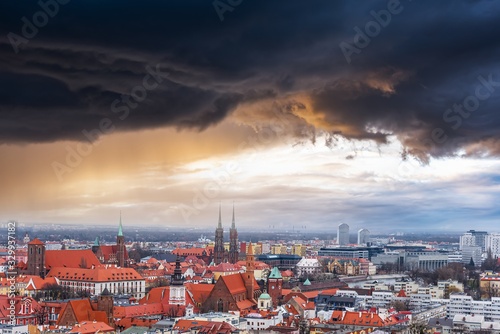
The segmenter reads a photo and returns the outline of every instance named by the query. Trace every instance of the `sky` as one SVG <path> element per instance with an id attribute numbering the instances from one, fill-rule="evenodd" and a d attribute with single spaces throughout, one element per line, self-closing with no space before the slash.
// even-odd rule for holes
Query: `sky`
<path id="1" fill-rule="evenodd" d="M 296 1 L 254 0 L 176 1 L 94 1 L 44 0 L 37 2 L 1 1 L 0 5 L 0 221 L 16 220 L 25 223 L 117 225 L 121 210 L 124 227 L 146 225 L 163 227 L 216 228 L 220 204 L 223 226 L 230 227 L 233 204 L 238 228 L 268 230 L 335 231 L 339 223 L 349 223 L 352 232 L 365 227 L 372 232 L 425 231 L 464 231 L 471 228 L 498 231 L 500 188 L 500 4 L 495 1 Z"/>

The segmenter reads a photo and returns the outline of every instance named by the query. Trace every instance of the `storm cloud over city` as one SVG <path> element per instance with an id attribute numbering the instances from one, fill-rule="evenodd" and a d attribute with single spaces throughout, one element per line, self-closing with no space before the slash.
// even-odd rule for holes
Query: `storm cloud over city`
<path id="1" fill-rule="evenodd" d="M 289 229 L 292 225 L 313 230 L 335 229 L 339 222 L 372 230 L 463 230 L 473 225 L 486 229 L 499 221 L 500 177 L 500 60 L 500 6 L 494 1 L 374 1 L 359 3 L 344 1 L 151 1 L 138 4 L 132 1 L 82 2 L 63 0 L 44 3 L 4 2 L 0 4 L 0 176 L 0 220 L 14 219 L 28 223 L 83 223 L 116 224 L 120 210 L 130 225 L 214 227 L 222 204 L 223 223 L 229 225 L 233 201 L 242 227 Z"/>

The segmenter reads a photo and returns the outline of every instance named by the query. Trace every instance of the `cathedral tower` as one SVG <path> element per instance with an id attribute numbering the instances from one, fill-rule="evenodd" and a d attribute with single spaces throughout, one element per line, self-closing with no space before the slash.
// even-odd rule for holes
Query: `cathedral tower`
<path id="1" fill-rule="evenodd" d="M 251 242 L 250 242 L 246 256 L 246 271 L 243 275 L 243 277 L 247 293 L 247 297 L 250 301 L 254 299 L 254 290 L 255 278 L 254 274 L 255 266 L 255 260 L 253 252 L 253 247 Z"/>
<path id="2" fill-rule="evenodd" d="M 215 231 L 215 235 L 214 256 L 214 264 L 217 265 L 223 262 L 224 258 L 224 251 L 225 253 L 224 246 L 223 233 L 224 233 L 221 221 L 221 207 L 219 204 L 219 216 L 218 225 Z"/>
<path id="3" fill-rule="evenodd" d="M 27 273 L 29 275 L 36 275 L 44 278 L 45 272 L 45 244 L 37 238 L 36 238 L 28 243 L 28 247 L 27 266 L 28 264 Z"/>
<path id="4" fill-rule="evenodd" d="M 125 246 L 124 237 L 122 229 L 122 224 L 121 211 L 120 213 L 120 217 L 119 228 L 117 236 L 117 243 L 116 241 L 117 247 L 116 256 L 117 262 L 117 266 L 121 267 L 125 267 Z"/>
<path id="5" fill-rule="evenodd" d="M 229 258 L 229 262 L 233 264 L 237 263 L 238 261 L 239 253 L 238 248 L 238 235 L 237 230 L 235 226 L 235 220 L 234 203 L 233 206 L 233 210 L 232 223 L 230 231 L 230 237 Z"/>

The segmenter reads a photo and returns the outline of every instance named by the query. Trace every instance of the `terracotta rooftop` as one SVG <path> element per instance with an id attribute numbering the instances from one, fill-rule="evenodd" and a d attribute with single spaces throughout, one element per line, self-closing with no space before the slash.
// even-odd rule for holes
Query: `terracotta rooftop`
<path id="1" fill-rule="evenodd" d="M 61 280 L 81 281 L 98 282 L 105 282 L 139 280 L 144 280 L 133 268 L 120 268 L 114 267 L 110 268 L 100 267 L 92 269 L 67 268 L 61 267 L 56 267 L 51 269 L 47 276 L 48 277 L 56 277 Z"/>

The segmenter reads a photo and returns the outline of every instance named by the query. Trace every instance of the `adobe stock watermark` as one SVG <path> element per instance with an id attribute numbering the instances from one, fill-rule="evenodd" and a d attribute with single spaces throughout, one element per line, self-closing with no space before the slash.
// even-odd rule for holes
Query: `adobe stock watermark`
<path id="1" fill-rule="evenodd" d="M 32 14 L 31 20 L 25 16 L 21 17 L 22 26 L 19 34 L 12 32 L 8 32 L 7 37 L 15 53 L 19 53 L 21 47 L 29 43 L 30 40 L 36 37 L 39 32 L 39 29 L 45 27 L 48 23 L 50 18 L 54 18 L 59 13 L 60 5 L 67 5 L 71 0 L 38 0 L 38 6 L 42 9 Z"/>
<path id="2" fill-rule="evenodd" d="M 381 33 L 382 29 L 388 26 L 391 22 L 393 16 L 401 13 L 404 9 L 399 0 L 389 0 L 387 3 L 387 9 L 382 9 L 378 11 L 371 10 L 370 14 L 374 19 L 367 22 L 364 26 L 364 32 L 360 27 L 356 26 L 353 29 L 355 32 L 352 43 L 342 41 L 339 46 L 348 64 L 351 64 L 352 60 L 352 55 L 361 53 L 362 49 L 366 48 L 370 44 L 372 39 L 376 37 Z"/>
<path id="3" fill-rule="evenodd" d="M 243 153 L 243 151 L 248 151 L 245 159 L 240 162 L 236 161 L 230 161 L 220 167 L 213 169 L 210 175 L 210 179 L 200 188 L 193 189 L 194 194 L 190 205 L 180 204 L 179 209 L 185 223 L 189 223 L 191 216 L 200 214 L 200 212 L 208 207 L 213 200 L 215 200 L 222 190 L 230 185 L 234 175 L 242 171 L 242 163 L 245 165 L 250 164 L 257 156 L 259 146 L 271 143 L 273 139 L 279 138 L 281 135 L 286 133 L 286 125 L 289 121 L 281 114 L 274 110 L 274 118 L 273 126 L 264 129 L 255 135 L 246 137 L 248 138 L 239 144 L 237 152 Z"/>
<path id="4" fill-rule="evenodd" d="M 17 243 L 16 234 L 17 223 L 14 221 L 9 221 L 7 225 L 7 237 L 8 241 L 7 252 L 8 253 L 7 260 L 7 273 L 6 277 L 9 287 L 7 295 L 8 302 L 9 306 L 8 305 L 7 309 L 9 313 L 8 318 L 8 323 L 12 325 L 16 325 L 15 299 L 16 295 L 16 276 L 17 278 L 16 260 L 15 256 L 16 256 Z"/>
<path id="5" fill-rule="evenodd" d="M 244 1 L 242 0 L 213 0 L 212 4 L 220 20 L 220 21 L 224 21 L 224 13 L 227 12 L 231 12 Z"/>
<path id="6" fill-rule="evenodd" d="M 473 115 L 473 113 L 479 109 L 481 105 L 481 101 L 485 101 L 489 99 L 500 85 L 500 81 L 494 81 L 491 73 L 486 79 L 483 75 L 476 76 L 479 83 L 476 87 L 473 94 L 466 96 L 461 103 L 455 103 L 443 112 L 442 118 L 445 123 L 448 124 L 450 129 L 455 130 L 459 129 L 466 120 Z M 433 146 L 446 144 L 445 143 L 451 139 L 446 132 L 446 128 L 440 127 L 436 127 L 431 130 L 429 138 L 425 139 L 423 145 L 431 149 Z M 399 170 L 400 174 L 407 174 L 412 172 L 417 167 L 415 162 L 411 160 L 400 163 Z"/>
<path id="7" fill-rule="evenodd" d="M 92 153 L 94 146 L 100 145 L 100 138 L 104 135 L 110 134 L 116 129 L 112 119 L 108 117 L 104 117 L 99 122 L 98 126 L 92 130 L 83 129 L 82 133 L 89 143 L 78 143 L 73 147 L 67 144 L 65 148 L 67 152 L 64 162 L 53 161 L 51 165 L 57 178 L 61 183 L 64 175 L 72 172 L 82 163 L 84 158 L 88 156 Z M 145 69 L 147 73 L 143 78 L 142 83 L 133 87 L 128 95 L 125 94 L 113 101 L 110 106 L 111 112 L 117 115 L 119 121 L 124 121 L 130 114 L 131 110 L 136 109 L 147 97 L 149 92 L 157 88 L 170 73 L 161 71 L 161 64 L 157 64 L 155 69 L 148 65 Z"/>

